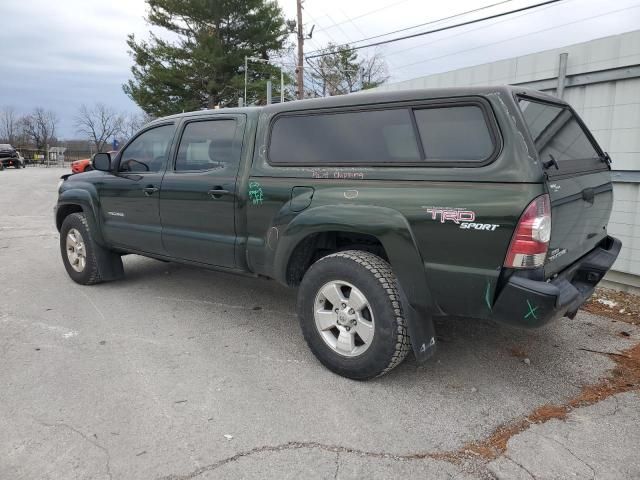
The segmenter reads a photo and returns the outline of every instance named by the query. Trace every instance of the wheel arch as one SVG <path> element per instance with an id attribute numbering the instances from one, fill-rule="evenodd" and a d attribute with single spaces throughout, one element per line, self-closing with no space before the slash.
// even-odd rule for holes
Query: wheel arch
<path id="1" fill-rule="evenodd" d="M 347 205 L 328 205 L 309 209 L 296 216 L 289 224 L 282 228 L 277 245 L 272 254 L 272 268 L 274 279 L 291 286 L 295 286 L 295 281 L 310 266 L 309 261 L 318 240 L 325 241 L 338 235 L 348 235 L 370 242 L 365 245 L 373 248 L 359 248 L 379 255 L 390 263 L 402 288 L 410 302 L 421 311 L 430 311 L 433 306 L 432 298 L 427 285 L 423 262 L 408 221 L 400 212 L 386 207 Z M 326 249 L 327 254 L 333 253 L 339 249 L 332 250 Z M 300 256 L 307 256 L 303 262 L 298 261 Z"/>
<path id="2" fill-rule="evenodd" d="M 98 210 L 90 192 L 85 190 L 77 189 L 71 189 L 61 193 L 58 200 L 55 217 L 57 230 L 60 231 L 65 218 L 74 213 L 84 213 L 93 235 L 96 242 L 101 245 L 105 244 L 99 219 Z"/>

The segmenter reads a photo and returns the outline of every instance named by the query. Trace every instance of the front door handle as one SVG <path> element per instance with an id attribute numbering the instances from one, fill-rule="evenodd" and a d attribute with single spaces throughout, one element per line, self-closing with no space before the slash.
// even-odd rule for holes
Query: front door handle
<path id="1" fill-rule="evenodd" d="M 155 187 L 152 185 L 148 185 L 142 189 L 144 193 L 146 196 L 150 196 L 155 193 L 159 191 L 159 188 Z"/>
<path id="2" fill-rule="evenodd" d="M 212 198 L 217 199 L 221 198 L 224 195 L 226 195 L 230 193 L 230 191 L 222 188 L 223 187 L 216 187 L 208 191 L 208 193 Z"/>

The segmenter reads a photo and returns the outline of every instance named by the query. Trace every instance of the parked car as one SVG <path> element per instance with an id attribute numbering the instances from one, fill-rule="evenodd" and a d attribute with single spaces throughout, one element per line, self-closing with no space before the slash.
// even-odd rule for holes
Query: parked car
<path id="1" fill-rule="evenodd" d="M 6 167 L 24 168 L 25 165 L 24 160 L 20 154 L 16 150 L 16 149 L 9 144 L 0 144 L 0 171 Z"/>
<path id="2" fill-rule="evenodd" d="M 192 112 L 159 119 L 146 126 L 114 157 L 97 153 L 93 160 L 94 173 L 62 177 L 55 217 L 63 263 L 70 277 L 79 284 L 93 284 L 123 276 L 122 254 L 131 253 L 224 271 L 268 277 L 298 289 L 297 312 L 304 337 L 316 357 L 333 372 L 355 379 L 367 379 L 386 373 L 399 364 L 411 349 L 420 363 L 428 358 L 436 346 L 433 318 L 451 316 L 488 319 L 523 328 L 538 327 L 563 316 L 572 318 L 616 260 L 622 243 L 606 233 L 613 200 L 609 158 L 568 103 L 536 91 L 512 87 L 478 87 L 370 93 L 284 103 L 261 107 Z"/>
<path id="3" fill-rule="evenodd" d="M 93 170 L 92 164 L 91 163 L 92 159 L 88 158 L 86 159 L 82 159 L 74 161 L 71 164 L 72 173 L 81 173 Z M 117 150 L 116 150 L 106 152 L 114 157 L 117 152 Z"/>

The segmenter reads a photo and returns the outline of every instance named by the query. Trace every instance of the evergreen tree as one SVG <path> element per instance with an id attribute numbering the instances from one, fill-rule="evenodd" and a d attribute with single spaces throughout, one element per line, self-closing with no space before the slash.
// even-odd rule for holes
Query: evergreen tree
<path id="1" fill-rule="evenodd" d="M 133 78 L 123 85 L 124 92 L 149 115 L 158 116 L 216 106 L 236 105 L 239 96 L 244 96 L 244 56 L 252 56 L 267 60 L 269 55 L 282 50 L 286 39 L 283 12 L 274 0 L 146 0 L 149 6 L 147 19 L 150 24 L 167 30 L 170 34 L 161 36 L 150 31 L 150 39 L 138 41 L 133 34 L 128 37 L 128 43 L 134 62 L 132 69 Z M 247 104 L 261 101 L 266 95 L 266 78 L 279 76 L 279 68 L 264 64 L 250 64 Z"/>

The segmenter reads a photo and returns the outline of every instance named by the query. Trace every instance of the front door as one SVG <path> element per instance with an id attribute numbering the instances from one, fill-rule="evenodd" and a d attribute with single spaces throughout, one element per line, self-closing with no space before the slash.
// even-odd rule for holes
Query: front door
<path id="1" fill-rule="evenodd" d="M 161 228 L 159 212 L 159 192 L 175 130 L 173 123 L 146 129 L 126 146 L 120 155 L 117 170 L 114 174 L 105 177 L 99 188 L 100 206 L 105 237 L 110 244 L 137 251 L 154 254 L 164 254 L 161 238 Z"/>
<path id="2" fill-rule="evenodd" d="M 231 268 L 235 266 L 235 251 L 236 235 L 235 224 L 236 180 L 239 167 L 244 125 L 240 116 L 218 115 L 185 122 L 173 166 L 168 168 L 162 183 L 160 197 L 160 212 L 163 244 L 170 256 L 206 264 Z"/>

